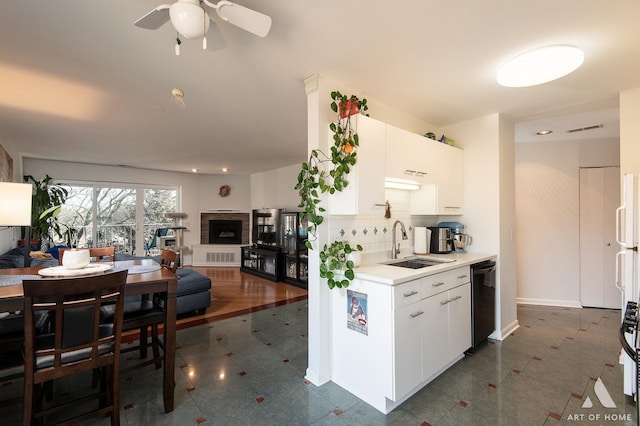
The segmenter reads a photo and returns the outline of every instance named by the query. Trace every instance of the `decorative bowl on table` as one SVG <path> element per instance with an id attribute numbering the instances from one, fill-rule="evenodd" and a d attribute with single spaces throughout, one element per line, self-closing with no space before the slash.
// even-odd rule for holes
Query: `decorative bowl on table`
<path id="1" fill-rule="evenodd" d="M 67 269 L 73 270 L 85 268 L 90 262 L 90 251 L 87 249 L 72 249 L 65 251 L 62 260 L 62 265 Z"/>

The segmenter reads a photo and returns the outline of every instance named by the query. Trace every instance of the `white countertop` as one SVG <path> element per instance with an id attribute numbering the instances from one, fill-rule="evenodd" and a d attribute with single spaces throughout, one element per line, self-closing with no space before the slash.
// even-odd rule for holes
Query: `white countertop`
<path id="1" fill-rule="evenodd" d="M 394 260 L 390 259 L 386 259 L 378 263 L 371 263 L 362 265 L 354 268 L 355 278 L 393 286 L 402 283 L 449 270 L 487 260 L 496 258 L 496 254 L 464 253 L 453 253 L 449 254 L 431 254 L 423 256 L 399 256 L 395 261 L 400 261 L 413 258 L 430 259 L 452 259 L 455 261 L 417 269 L 408 268 L 388 265 L 383 263 L 393 262 Z"/>

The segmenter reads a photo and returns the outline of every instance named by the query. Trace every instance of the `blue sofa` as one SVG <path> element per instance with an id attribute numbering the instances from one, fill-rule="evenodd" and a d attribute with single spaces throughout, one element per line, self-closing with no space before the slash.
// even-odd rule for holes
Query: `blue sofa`
<path id="1" fill-rule="evenodd" d="M 211 301 L 210 288 L 211 290 L 211 279 L 200 273 L 194 270 L 186 268 L 178 268 L 177 273 L 178 277 L 179 275 L 177 297 L 177 315 L 193 313 L 203 314 L 210 305 Z M 24 257 L 22 249 L 15 248 L 0 256 L 0 269 L 24 267 Z M 31 258 L 31 266 L 57 266 L 59 262 L 55 259 L 43 259 Z M 146 257 L 139 257 L 121 254 L 116 254 L 116 260 L 124 260 L 143 259 Z M 159 260 L 159 256 L 151 259 Z"/>

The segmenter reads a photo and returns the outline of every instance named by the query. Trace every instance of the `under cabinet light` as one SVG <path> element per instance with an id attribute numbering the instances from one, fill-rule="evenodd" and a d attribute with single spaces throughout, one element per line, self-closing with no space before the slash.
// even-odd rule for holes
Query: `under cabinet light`
<path id="1" fill-rule="evenodd" d="M 416 181 L 397 179 L 390 179 L 386 178 L 385 181 L 385 188 L 391 189 L 412 190 L 416 190 L 420 189 L 420 186 Z"/>

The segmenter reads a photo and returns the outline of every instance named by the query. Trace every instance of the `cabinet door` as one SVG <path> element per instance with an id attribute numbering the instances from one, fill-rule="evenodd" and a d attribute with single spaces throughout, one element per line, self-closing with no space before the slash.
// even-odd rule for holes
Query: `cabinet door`
<path id="1" fill-rule="evenodd" d="M 346 214 L 379 214 L 384 212 L 385 194 L 384 184 L 385 174 L 385 123 L 361 115 L 351 118 L 356 120 L 356 127 L 359 137 L 359 146 L 357 150 L 356 164 L 348 176 L 349 185 L 342 191 L 329 196 L 330 212 L 335 215 Z"/>
<path id="2" fill-rule="evenodd" d="M 438 213 L 450 215 L 463 213 L 464 189 L 464 153 L 461 149 L 442 144 L 437 148 L 437 158 L 440 158 L 438 176 Z"/>
<path id="3" fill-rule="evenodd" d="M 449 360 L 453 359 L 463 353 L 471 347 L 471 303 L 470 284 L 465 284 L 449 291 L 449 301 L 448 305 L 449 313 Z"/>
<path id="4" fill-rule="evenodd" d="M 411 180 L 421 183 L 432 183 L 437 181 L 437 170 L 435 166 L 437 162 L 432 151 L 433 141 L 420 135 L 387 124 L 386 129 L 386 177 L 398 179 Z"/>
<path id="5" fill-rule="evenodd" d="M 394 368 L 394 378 L 393 399 L 397 401 L 422 382 L 422 323 L 426 312 L 423 302 L 417 302 L 398 309 L 394 310 L 394 358 L 393 362 Z"/>
<path id="6" fill-rule="evenodd" d="M 444 292 L 423 300 L 424 307 L 422 341 L 423 354 L 422 357 L 422 380 L 427 380 L 448 363 L 449 349 L 448 298 L 448 293 Z"/>

